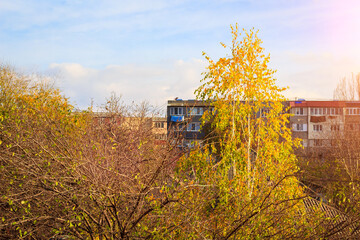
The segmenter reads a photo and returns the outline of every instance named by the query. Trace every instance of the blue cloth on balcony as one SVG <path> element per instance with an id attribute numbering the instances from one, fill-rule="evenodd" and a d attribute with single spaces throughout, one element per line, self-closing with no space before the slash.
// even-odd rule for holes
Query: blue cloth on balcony
<path id="1" fill-rule="evenodd" d="M 171 121 L 174 122 L 182 122 L 184 120 L 184 116 L 171 116 Z"/>

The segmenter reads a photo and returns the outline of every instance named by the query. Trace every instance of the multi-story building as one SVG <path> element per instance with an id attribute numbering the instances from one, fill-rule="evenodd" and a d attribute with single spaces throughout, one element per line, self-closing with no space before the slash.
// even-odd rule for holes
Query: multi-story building
<path id="1" fill-rule="evenodd" d="M 202 101 L 194 100 L 188 100 L 176 99 L 174 100 L 169 100 L 167 108 L 167 118 L 168 134 L 173 134 L 177 140 L 177 137 L 181 138 L 181 142 L 178 144 L 182 147 L 189 147 L 193 146 L 196 142 L 200 143 L 205 136 L 205 132 L 200 130 L 202 114 L 211 106 L 207 103 Z"/>
<path id="2" fill-rule="evenodd" d="M 152 130 L 157 144 L 161 145 L 165 145 L 166 144 L 167 136 L 167 119 L 164 117 L 153 117 L 152 120 L 152 125 L 153 123 Z"/>
<path id="3" fill-rule="evenodd" d="M 122 125 L 129 129 L 136 129 L 142 127 L 144 131 L 148 131 L 154 137 L 156 145 L 166 145 L 167 139 L 167 119 L 164 117 L 132 117 L 124 116 L 120 114 L 109 113 L 105 112 L 95 112 L 94 115 L 94 120 L 97 125 L 104 124 L 108 127 L 111 123 L 118 126 Z"/>
<path id="4" fill-rule="evenodd" d="M 294 115 L 290 117 L 290 121 L 292 128 L 293 136 L 302 139 L 303 145 L 306 148 L 312 148 L 329 147 L 335 143 L 332 140 L 338 137 L 344 131 L 346 102 L 340 101 L 299 101 L 290 101 L 290 112 Z"/>
<path id="5" fill-rule="evenodd" d="M 284 103 L 284 107 L 289 107 L 292 115 L 289 120 L 293 132 L 293 136 L 302 140 L 304 151 L 309 152 L 313 151 L 320 152 L 324 152 L 328 148 L 334 146 L 337 140 L 341 138 L 345 131 L 351 131 L 360 130 L 360 101 L 307 101 L 303 99 L 293 101 L 288 101 Z M 179 136 L 183 136 L 183 144 L 190 147 L 192 142 L 200 141 L 205 137 L 205 133 L 200 130 L 200 119 L 202 115 L 210 106 L 208 103 L 202 101 L 177 99 L 175 100 L 169 100 L 167 111 L 168 132 L 177 132 Z"/>
<path id="6" fill-rule="evenodd" d="M 290 111 L 293 115 L 290 119 L 294 136 L 303 139 L 303 143 L 304 147 L 330 147 L 335 144 L 335 140 L 342 137 L 346 131 L 351 131 L 360 130 L 360 101 L 290 101 Z"/>

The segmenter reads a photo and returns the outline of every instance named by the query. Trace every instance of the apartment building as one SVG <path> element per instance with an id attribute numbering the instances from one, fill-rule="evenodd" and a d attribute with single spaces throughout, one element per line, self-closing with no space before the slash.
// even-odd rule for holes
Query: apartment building
<path id="1" fill-rule="evenodd" d="M 145 131 L 149 130 L 154 137 L 157 145 L 167 145 L 167 117 L 131 117 L 125 116 L 118 114 L 114 114 L 103 112 L 96 112 L 93 117 L 94 117 L 95 124 L 103 124 L 108 125 L 112 124 L 124 126 L 129 129 L 136 129 L 142 127 Z"/>
<path id="2" fill-rule="evenodd" d="M 346 132 L 356 131 L 360 130 L 360 101 L 299 101 L 290 101 L 290 112 L 294 115 L 290 117 L 290 124 L 291 122 L 294 137 L 302 139 L 304 147 L 311 148 L 323 148 L 335 146 L 337 140 L 341 139 Z"/>
<path id="3" fill-rule="evenodd" d="M 166 145 L 167 137 L 167 119 L 164 117 L 153 117 L 152 120 L 152 131 L 153 131 L 156 142 L 159 145 Z"/>
<path id="4" fill-rule="evenodd" d="M 299 101 L 290 101 L 290 113 L 294 114 L 290 118 L 290 124 L 291 124 L 294 137 L 302 139 L 303 146 L 306 148 L 313 148 L 330 147 L 335 144 L 334 140 L 340 137 L 345 128 L 345 117 L 347 106 L 346 108 L 347 103 L 343 101 L 309 101 L 299 100 Z"/>
<path id="5" fill-rule="evenodd" d="M 310 151 L 323 152 L 335 145 L 337 140 L 342 138 L 345 131 L 360 131 L 360 101 L 307 101 L 303 99 L 293 101 L 287 101 L 283 103 L 285 108 L 289 107 L 289 110 L 292 115 L 289 120 L 294 137 L 301 139 L 304 147 L 304 151 Z M 205 133 L 200 130 L 200 119 L 204 111 L 211 107 L 209 104 L 202 101 L 177 99 L 168 101 L 167 114 L 168 132 L 174 132 L 183 138 L 183 146 L 191 147 L 193 142 L 200 142 L 205 137 Z"/>
<path id="6" fill-rule="evenodd" d="M 182 140 L 178 143 L 179 147 L 189 148 L 190 147 L 197 143 L 201 143 L 205 136 L 205 132 L 201 130 L 201 118 L 204 112 L 210 108 L 210 104 L 202 101 L 194 100 L 184 100 L 175 98 L 175 100 L 169 100 L 167 107 L 167 124 L 168 134 L 172 134 L 174 138 Z"/>

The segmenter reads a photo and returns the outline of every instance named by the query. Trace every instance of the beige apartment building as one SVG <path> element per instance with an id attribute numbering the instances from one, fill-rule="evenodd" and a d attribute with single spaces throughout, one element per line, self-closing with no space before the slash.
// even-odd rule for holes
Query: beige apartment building
<path id="1" fill-rule="evenodd" d="M 326 152 L 328 148 L 334 146 L 339 139 L 341 139 L 345 131 L 360 131 L 360 101 L 307 101 L 303 99 L 293 101 L 288 101 L 284 102 L 284 107 L 289 110 L 292 115 L 289 120 L 294 137 L 301 139 L 304 147 L 302 153 L 311 152 Z M 168 101 L 167 112 L 167 118 L 168 132 L 176 132 L 183 137 L 183 147 L 191 147 L 193 142 L 200 142 L 205 136 L 204 132 L 200 130 L 200 119 L 203 113 L 210 107 L 209 103 L 196 100 L 188 100 L 176 99 Z"/>
<path id="2" fill-rule="evenodd" d="M 103 124 L 107 125 L 111 124 L 120 125 L 124 126 L 129 129 L 136 129 L 140 127 L 144 129 L 144 130 L 148 129 L 154 137 L 157 145 L 167 145 L 167 121 L 166 117 L 133 117 L 123 116 L 119 114 L 114 114 L 103 112 L 94 112 L 94 118 L 95 124 Z"/>
<path id="3" fill-rule="evenodd" d="M 303 145 L 306 150 L 326 151 L 326 148 L 330 148 L 336 145 L 337 141 L 341 140 L 346 132 L 354 132 L 360 130 L 360 101 L 307 101 L 301 100 L 299 101 L 289 101 L 290 113 L 293 114 L 290 118 L 290 122 L 294 137 L 302 139 Z"/>

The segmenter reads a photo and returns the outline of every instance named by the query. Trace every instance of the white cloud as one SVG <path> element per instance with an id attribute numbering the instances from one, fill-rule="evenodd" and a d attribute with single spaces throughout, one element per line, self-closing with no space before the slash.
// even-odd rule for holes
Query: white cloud
<path id="1" fill-rule="evenodd" d="M 82 109 L 90 105 L 90 99 L 92 99 L 98 104 L 104 103 L 106 97 L 110 96 L 111 92 L 121 95 L 126 102 L 147 100 L 154 105 L 164 105 L 168 99 L 172 99 L 177 96 L 185 99 L 190 98 L 194 98 L 193 92 L 200 85 L 201 73 L 205 68 L 205 62 L 197 59 L 186 61 L 180 60 L 169 63 L 154 65 L 111 65 L 101 69 L 84 68 L 86 67 L 75 63 L 51 64 L 48 71 L 54 71 L 60 73 L 61 78 L 59 82 L 60 87 L 68 97 Z"/>
<path id="2" fill-rule="evenodd" d="M 59 85 L 66 95 L 80 107 L 84 108 L 90 104 L 90 99 L 94 99 L 95 103 L 100 104 L 113 92 L 123 96 L 124 100 L 129 103 L 134 100 L 138 102 L 145 100 L 149 101 L 152 105 L 166 105 L 167 100 L 177 97 L 185 99 L 191 99 L 195 98 L 194 91 L 200 84 L 202 77 L 201 73 L 205 71 L 206 61 L 198 59 L 190 60 L 176 60 L 169 62 L 164 62 L 157 64 L 143 64 L 109 65 L 100 69 L 88 68 L 76 63 L 50 64 L 49 70 L 61 73 Z M 278 85 L 291 87 L 284 93 L 288 98 L 327 99 L 331 99 L 333 90 L 340 79 L 347 76 L 360 68 L 360 63 L 345 54 L 341 56 L 326 52 L 309 52 L 301 54 L 297 52 L 281 52 L 273 55 L 272 54 L 271 67 L 279 71 L 275 74 L 278 80 Z"/>
<path id="3" fill-rule="evenodd" d="M 207 63 L 198 59 L 204 49 L 213 59 L 223 55 L 223 49 L 217 42 L 231 43 L 229 25 L 239 22 L 241 28 L 255 27 L 260 29 L 260 36 L 264 41 L 266 51 L 272 54 L 272 66 L 278 70 L 277 76 L 281 85 L 287 85 L 292 88 L 286 94 L 291 97 L 322 98 L 331 98 L 333 89 L 339 79 L 349 74 L 360 70 L 360 59 L 359 36 L 360 20 L 357 12 L 359 4 L 357 0 L 350 0 L 345 3 L 336 0 L 300 1 L 274 0 L 200 0 L 196 2 L 188 0 L 157 0 L 87 1 L 75 0 L 59 1 L 29 0 L 0 0 L 0 51 L 3 58 L 8 59 L 16 65 L 39 64 L 60 75 L 59 85 L 70 98 L 82 107 L 89 105 L 91 97 L 99 104 L 113 91 L 123 95 L 126 100 L 148 100 L 154 104 L 165 104 L 167 99 L 176 97 L 185 98 L 194 98 L 193 91 L 200 85 L 201 73 Z"/>
<path id="4" fill-rule="evenodd" d="M 60 64 L 52 63 L 54 64 L 50 64 L 50 69 L 54 70 L 55 69 L 61 70 L 68 75 L 71 79 L 79 81 L 82 81 L 87 77 L 95 73 L 95 71 L 91 69 L 87 69 L 81 65 L 76 63 L 68 63 Z"/>

